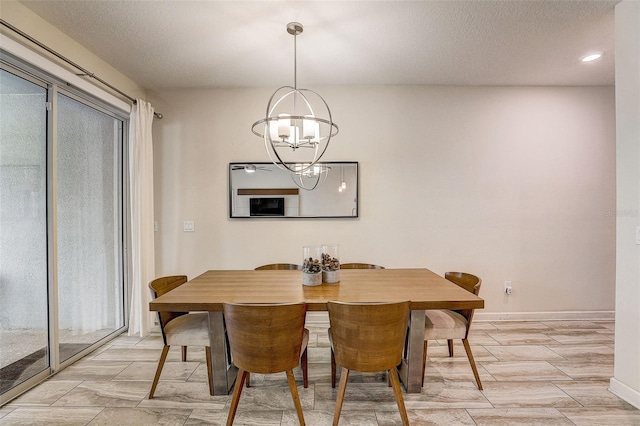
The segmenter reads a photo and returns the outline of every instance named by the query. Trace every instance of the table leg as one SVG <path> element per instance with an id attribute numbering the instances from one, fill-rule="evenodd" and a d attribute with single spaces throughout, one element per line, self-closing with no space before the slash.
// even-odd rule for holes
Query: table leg
<path id="1" fill-rule="evenodd" d="M 420 393 L 422 386 L 422 365 L 425 319 L 425 310 L 412 310 L 410 315 L 407 350 L 404 358 L 399 368 L 399 375 L 408 393 Z"/>
<path id="2" fill-rule="evenodd" d="M 209 334 L 211 353 L 212 377 L 214 395 L 227 395 L 235 380 L 237 373 L 237 369 L 227 357 L 228 350 L 223 316 L 222 312 L 211 311 L 208 313 L 209 319 Z"/>

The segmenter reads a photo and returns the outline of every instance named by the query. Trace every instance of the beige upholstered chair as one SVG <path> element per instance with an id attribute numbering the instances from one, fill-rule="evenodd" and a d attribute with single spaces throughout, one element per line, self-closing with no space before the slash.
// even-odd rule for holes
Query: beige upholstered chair
<path id="1" fill-rule="evenodd" d="M 328 307 L 330 323 L 329 338 L 331 345 L 332 380 L 335 384 L 335 368 L 336 364 L 342 367 L 339 387 L 334 414 L 333 425 L 338 425 L 350 370 L 365 372 L 387 371 L 392 385 L 399 410 L 404 426 L 409 424 L 396 367 L 401 363 L 407 328 L 410 306 L 409 302 L 367 304 L 328 302 Z"/>
<path id="2" fill-rule="evenodd" d="M 260 266 L 255 268 L 255 270 L 301 270 L 302 266 L 301 265 L 286 263 L 276 263 L 274 264 L 268 264 Z"/>
<path id="3" fill-rule="evenodd" d="M 341 270 L 342 269 L 386 269 L 382 266 L 365 263 L 345 263 L 340 265 Z"/>
<path id="4" fill-rule="evenodd" d="M 209 389 L 210 395 L 213 395 L 212 380 L 212 372 L 209 340 L 208 313 L 170 312 L 158 312 L 159 322 L 162 334 L 164 345 L 149 395 L 149 399 L 153 398 L 170 346 L 178 345 L 182 347 L 182 362 L 186 361 L 187 351 L 188 346 L 205 346 Z M 187 276 L 168 276 L 153 280 L 149 285 L 152 291 L 154 299 L 174 289 L 187 282 Z"/>
<path id="5" fill-rule="evenodd" d="M 267 374 L 285 372 L 301 426 L 305 424 L 303 413 L 292 369 L 302 362 L 304 387 L 307 388 L 307 347 L 309 332 L 304 327 L 307 306 L 303 303 L 294 304 L 267 304 L 263 305 L 247 304 L 224 304 L 224 315 L 233 363 L 239 368 L 227 420 L 227 426 L 232 425 L 246 377 L 249 372 Z"/>
<path id="6" fill-rule="evenodd" d="M 423 358 L 422 369 L 423 384 L 426 364 L 428 340 L 448 339 L 449 356 L 453 357 L 453 339 L 462 339 L 463 344 L 479 390 L 483 389 L 468 340 L 468 336 L 474 312 L 474 309 L 456 311 L 450 310 L 426 310 Z M 482 281 L 479 277 L 467 273 L 457 272 L 446 272 L 445 278 L 477 296 L 479 293 Z"/>

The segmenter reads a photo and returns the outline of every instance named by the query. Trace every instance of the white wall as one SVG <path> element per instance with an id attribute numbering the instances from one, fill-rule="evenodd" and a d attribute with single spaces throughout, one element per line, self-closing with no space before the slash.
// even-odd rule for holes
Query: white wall
<path id="1" fill-rule="evenodd" d="M 636 229 L 640 224 L 640 44 L 640 2 L 626 1 L 617 5 L 615 13 L 616 25 L 616 66 L 617 196 L 617 207 L 619 214 L 617 220 L 617 251 L 615 353 L 614 377 L 611 381 L 611 390 L 640 409 L 640 271 L 639 264 L 640 246 L 636 244 Z"/>
<path id="2" fill-rule="evenodd" d="M 166 117 L 154 123 L 156 181 L 156 218 L 159 222 L 156 245 L 158 275 L 185 273 L 192 277 L 210 269 L 250 268 L 268 262 L 300 262 L 302 245 L 329 241 L 341 243 L 341 260 L 376 263 L 391 267 L 427 267 L 441 274 L 450 269 L 476 273 L 484 279 L 482 292 L 488 312 L 612 311 L 614 307 L 615 254 L 615 161 L 614 88 L 430 87 L 388 87 L 314 87 L 327 101 L 341 130 L 326 155 L 328 161 L 360 161 L 360 219 L 337 220 L 232 220 L 228 219 L 227 166 L 230 161 L 268 161 L 261 140 L 251 133 L 250 125 L 261 116 L 272 89 L 181 90 L 150 94 L 152 102 Z M 195 220 L 195 233 L 182 233 L 183 220 Z M 513 281 L 513 296 L 503 296 L 504 280 Z"/>

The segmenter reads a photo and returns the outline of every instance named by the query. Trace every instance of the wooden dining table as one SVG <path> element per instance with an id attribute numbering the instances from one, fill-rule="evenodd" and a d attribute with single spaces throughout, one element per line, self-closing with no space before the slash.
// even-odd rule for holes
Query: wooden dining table
<path id="1" fill-rule="evenodd" d="M 227 394 L 235 381 L 237 370 L 232 362 L 226 338 L 222 311 L 224 303 L 306 303 L 308 311 L 327 311 L 327 301 L 371 303 L 384 302 L 410 301 L 411 312 L 408 331 L 407 350 L 398 369 L 400 377 L 408 393 L 420 393 L 422 385 L 422 363 L 425 320 L 425 310 L 436 309 L 478 309 L 484 307 L 484 300 L 425 268 L 407 269 L 356 269 L 340 271 L 340 282 L 315 286 L 302 286 L 302 272 L 298 270 L 210 270 L 150 302 L 150 311 L 171 311 L 176 312 L 209 311 L 209 323 L 213 388 L 215 394 Z"/>

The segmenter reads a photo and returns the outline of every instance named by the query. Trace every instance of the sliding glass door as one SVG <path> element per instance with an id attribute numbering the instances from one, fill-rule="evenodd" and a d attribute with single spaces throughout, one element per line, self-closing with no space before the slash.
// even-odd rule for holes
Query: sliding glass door
<path id="1" fill-rule="evenodd" d="M 73 91 L 33 68 L 19 69 L 3 60 L 0 64 L 0 405 L 38 381 L 69 364 L 97 346 L 104 340 L 124 330 L 126 325 L 124 255 L 124 203 L 126 119 L 121 113 L 79 92 Z"/>
<path id="2" fill-rule="evenodd" d="M 65 360 L 123 326 L 122 251 L 122 164 L 123 122 L 110 115 L 79 101 L 68 95 L 57 94 L 57 254 L 58 264 L 59 339 L 60 361 Z"/>
<path id="3" fill-rule="evenodd" d="M 47 195 L 46 186 L 47 132 L 47 88 L 4 70 L 0 70 L 0 390 L 1 394 L 49 368 L 48 331 L 47 244 Z"/>

